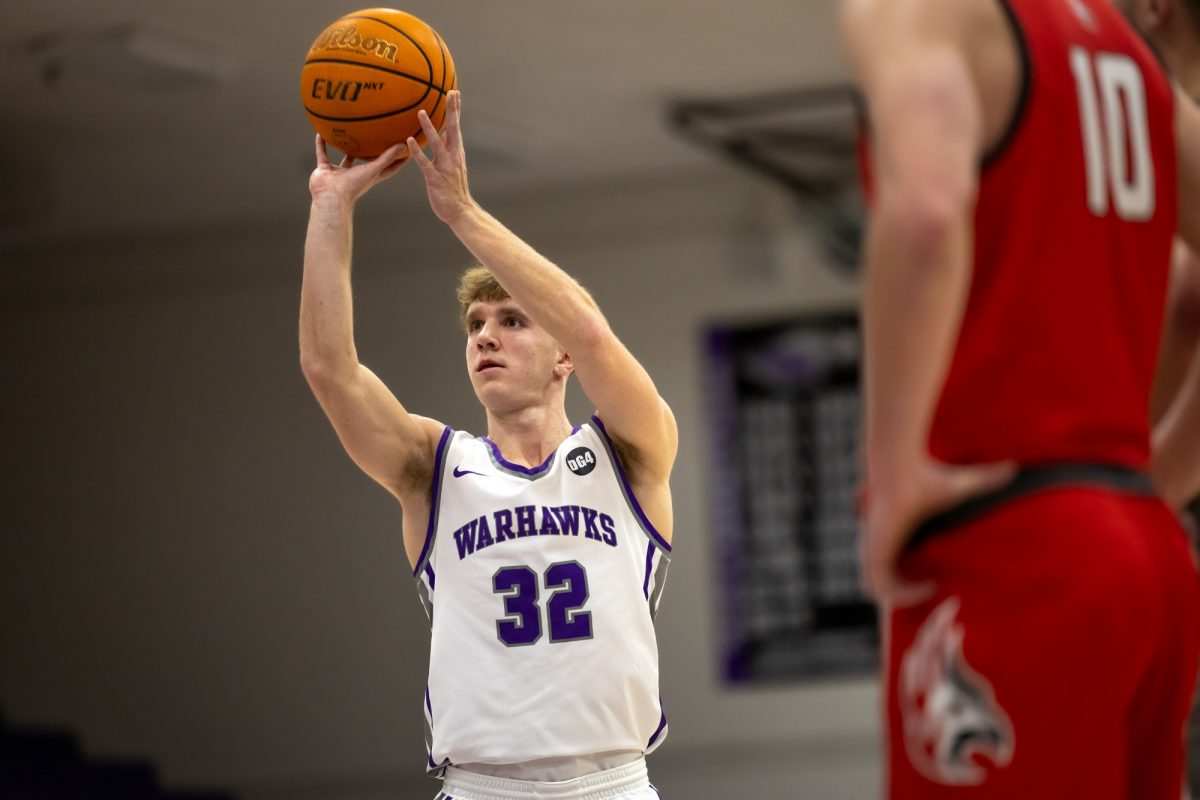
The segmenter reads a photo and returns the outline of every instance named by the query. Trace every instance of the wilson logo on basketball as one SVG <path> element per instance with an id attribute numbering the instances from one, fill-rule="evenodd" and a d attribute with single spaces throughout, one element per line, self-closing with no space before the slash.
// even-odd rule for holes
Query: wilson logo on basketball
<path id="1" fill-rule="evenodd" d="M 574 448 L 567 456 L 566 463 L 569 469 L 576 475 L 583 476 L 588 474 L 594 470 L 596 465 L 596 461 L 594 453 L 588 448 L 584 447 Z"/>
<path id="2" fill-rule="evenodd" d="M 355 25 L 329 27 L 325 30 L 312 46 L 310 52 L 316 53 L 322 50 L 347 50 L 367 54 L 373 54 L 393 63 L 397 62 L 398 45 L 380 38 L 360 35 Z"/>

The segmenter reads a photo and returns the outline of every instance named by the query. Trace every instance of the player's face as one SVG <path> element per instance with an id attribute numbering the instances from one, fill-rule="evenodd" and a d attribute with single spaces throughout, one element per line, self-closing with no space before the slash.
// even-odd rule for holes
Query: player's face
<path id="1" fill-rule="evenodd" d="M 569 375 L 570 367 L 557 343 L 545 330 L 533 323 L 514 301 L 507 299 L 493 302 L 478 301 L 468 306 L 466 360 L 472 384 L 482 404 L 490 410 L 499 413 L 509 413 L 551 401 L 555 396 L 555 384 Z"/>

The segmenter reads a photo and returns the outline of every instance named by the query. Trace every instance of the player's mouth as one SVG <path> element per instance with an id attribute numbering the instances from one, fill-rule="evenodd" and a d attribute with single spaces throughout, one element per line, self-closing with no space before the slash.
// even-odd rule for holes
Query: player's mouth
<path id="1" fill-rule="evenodd" d="M 483 359 L 476 365 L 476 372 L 484 372 L 496 370 L 503 368 L 503 365 L 498 362 L 488 359 Z"/>

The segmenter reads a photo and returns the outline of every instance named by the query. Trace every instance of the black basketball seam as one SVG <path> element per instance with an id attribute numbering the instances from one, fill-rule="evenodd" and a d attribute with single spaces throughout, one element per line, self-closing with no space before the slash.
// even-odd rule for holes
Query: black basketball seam
<path id="1" fill-rule="evenodd" d="M 397 110 L 371 116 L 353 117 L 337 117 L 320 114 L 312 110 L 306 105 L 304 106 L 305 110 L 310 116 L 323 120 L 333 122 L 364 122 L 382 119 L 407 112 L 421 104 L 417 103 Z"/>
<path id="2" fill-rule="evenodd" d="M 448 75 L 446 53 L 446 48 L 443 40 L 437 32 L 433 31 L 438 44 L 442 59 L 442 68 L 443 72 L 442 79 L 442 85 L 439 90 L 439 96 L 435 102 L 432 110 L 429 114 L 431 121 L 446 94 L 445 85 Z"/>
<path id="3" fill-rule="evenodd" d="M 444 94 L 447 81 L 449 77 L 448 70 L 448 54 L 446 44 L 440 35 L 434 30 L 434 34 L 438 44 L 441 57 L 443 74 L 442 75 L 441 86 Z"/>

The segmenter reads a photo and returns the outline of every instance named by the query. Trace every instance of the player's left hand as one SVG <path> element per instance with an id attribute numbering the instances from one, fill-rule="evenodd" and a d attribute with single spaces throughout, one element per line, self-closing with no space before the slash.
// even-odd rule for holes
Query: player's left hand
<path id="1" fill-rule="evenodd" d="M 932 515 L 953 507 L 972 497 L 998 489 L 1013 479 L 1017 466 L 1013 463 L 961 466 L 944 464 L 924 455 L 902 469 L 889 469 L 886 474 L 870 474 L 859 540 L 860 573 L 866 590 L 883 606 L 909 606 L 927 599 L 935 591 L 933 585 L 908 583 L 898 572 L 898 559 L 919 524 Z"/>
<path id="2" fill-rule="evenodd" d="M 460 127 L 461 93 L 455 89 L 447 94 L 446 120 L 443 131 L 439 133 L 424 110 L 419 111 L 418 119 L 427 140 L 428 155 L 422 151 L 415 138 L 411 136 L 407 141 L 410 156 L 423 174 L 431 207 L 437 217 L 447 224 L 452 223 L 473 205 L 473 201 L 469 193 L 466 162 Z"/>

